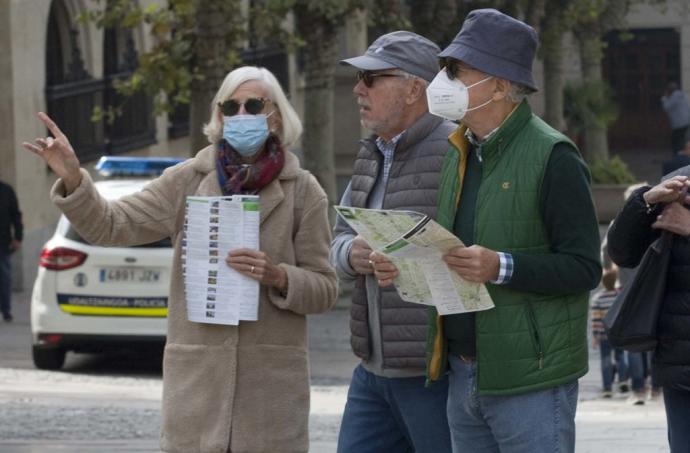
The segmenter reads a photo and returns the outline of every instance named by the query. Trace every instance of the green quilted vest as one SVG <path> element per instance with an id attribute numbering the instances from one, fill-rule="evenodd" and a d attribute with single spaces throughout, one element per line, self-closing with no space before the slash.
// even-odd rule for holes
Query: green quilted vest
<path id="1" fill-rule="evenodd" d="M 588 303 L 588 293 L 553 296 L 514 290 L 500 285 L 486 284 L 496 308 L 476 313 L 477 377 L 478 392 L 483 395 L 505 395 L 540 390 L 573 381 L 587 372 L 588 364 L 586 332 Z M 560 142 L 571 143 L 568 139 L 532 114 L 528 104 L 524 101 L 482 147 L 483 172 L 477 200 L 475 220 L 475 243 L 492 250 L 536 254 L 548 253 L 549 247 L 540 212 L 540 192 L 544 172 L 553 146 Z M 462 127 L 451 139 L 452 146 L 445 160 L 441 181 L 438 221 L 446 228 L 452 229 L 460 194 L 468 148 Z M 444 372 L 446 365 L 446 347 L 441 329 L 442 322 L 433 308 L 430 313 L 428 348 L 428 377 L 434 381 Z"/>

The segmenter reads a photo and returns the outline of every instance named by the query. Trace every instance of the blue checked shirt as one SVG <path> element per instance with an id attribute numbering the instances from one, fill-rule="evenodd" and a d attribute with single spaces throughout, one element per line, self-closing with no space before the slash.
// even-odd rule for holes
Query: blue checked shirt
<path id="1" fill-rule="evenodd" d="M 379 137 L 376 138 L 376 144 L 378 148 L 382 154 L 384 158 L 383 166 L 382 179 L 383 186 L 385 187 L 389 174 L 390 168 L 392 164 L 394 153 L 398 142 L 402 136 L 405 131 L 404 131 L 394 137 L 389 141 L 385 141 L 383 138 Z"/>
<path id="2" fill-rule="evenodd" d="M 492 280 L 491 283 L 498 284 L 505 284 L 509 282 L 513 274 L 514 266 L 513 258 L 511 254 L 506 252 L 497 252 L 500 261 L 499 268 L 499 274 L 496 280 Z M 499 129 L 498 127 L 484 137 L 484 139 L 480 142 L 468 127 L 465 133 L 467 140 L 474 146 L 480 163 L 482 162 L 481 151 L 482 143 L 492 136 Z"/>

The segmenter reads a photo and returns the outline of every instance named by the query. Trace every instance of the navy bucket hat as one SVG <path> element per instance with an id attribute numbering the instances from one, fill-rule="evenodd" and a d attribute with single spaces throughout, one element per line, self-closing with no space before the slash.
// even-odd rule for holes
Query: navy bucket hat
<path id="1" fill-rule="evenodd" d="M 525 86 L 534 91 L 538 90 L 532 74 L 532 65 L 538 43 L 537 34 L 532 27 L 520 21 L 493 9 L 478 9 L 470 12 L 464 21 L 461 29 L 449 46 L 440 53 L 438 57 L 448 57 L 460 60 L 477 69 L 487 74 L 514 82 Z"/>
<path id="2" fill-rule="evenodd" d="M 428 81 L 432 80 L 439 71 L 438 55 L 440 48 L 431 41 L 415 33 L 407 31 L 395 31 L 378 37 L 369 47 L 363 55 L 347 59 L 341 60 L 340 64 L 347 64 L 363 70 L 373 71 L 397 68 Z"/>

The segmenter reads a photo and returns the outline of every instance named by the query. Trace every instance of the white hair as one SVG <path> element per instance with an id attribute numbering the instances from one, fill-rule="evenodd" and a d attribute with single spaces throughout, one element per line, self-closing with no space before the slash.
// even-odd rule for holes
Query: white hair
<path id="1" fill-rule="evenodd" d="M 514 103 L 521 103 L 526 97 L 534 92 L 532 89 L 524 85 L 512 82 L 510 84 L 510 90 L 507 96 L 510 101 Z"/>
<path id="2" fill-rule="evenodd" d="M 428 81 L 419 76 L 410 73 L 398 68 L 394 68 L 392 72 L 393 73 L 402 75 L 404 79 L 410 79 L 417 80 L 421 82 L 425 88 L 428 87 L 429 83 Z"/>
<path id="3" fill-rule="evenodd" d="M 282 130 L 278 132 L 282 144 L 287 147 L 296 143 L 302 132 L 302 124 L 297 114 L 287 98 L 280 84 L 270 71 L 261 67 L 245 66 L 236 69 L 228 73 L 212 101 L 211 108 L 211 120 L 202 128 L 210 143 L 214 144 L 220 141 L 222 137 L 223 124 L 220 119 L 222 117 L 218 103 L 230 98 L 240 85 L 249 81 L 258 81 L 265 87 L 269 98 L 275 103 L 281 118 Z"/>
<path id="4" fill-rule="evenodd" d="M 649 185 L 648 182 L 644 181 L 644 182 L 633 184 L 629 186 L 625 189 L 624 194 L 623 193 L 624 200 L 628 200 L 636 190 Z"/>

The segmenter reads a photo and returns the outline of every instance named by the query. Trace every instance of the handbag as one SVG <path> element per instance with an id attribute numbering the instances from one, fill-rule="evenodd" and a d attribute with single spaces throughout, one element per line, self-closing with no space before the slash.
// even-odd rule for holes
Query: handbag
<path id="1" fill-rule="evenodd" d="M 640 352 L 654 350 L 657 344 L 657 322 L 665 294 L 668 268 L 673 237 L 673 232 L 663 231 L 661 237 L 652 243 L 646 251 L 630 284 L 622 290 L 603 320 L 609 342 L 614 348 L 618 348 L 633 352 Z"/>

